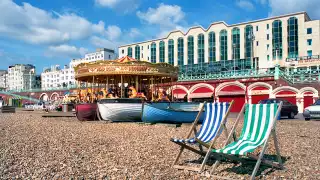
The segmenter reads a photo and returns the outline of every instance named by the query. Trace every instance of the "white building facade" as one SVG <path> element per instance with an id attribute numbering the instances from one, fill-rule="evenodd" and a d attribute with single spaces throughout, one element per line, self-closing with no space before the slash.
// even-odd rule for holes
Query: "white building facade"
<path id="1" fill-rule="evenodd" d="M 250 59 L 252 63 L 256 63 L 259 68 L 273 68 L 276 61 L 282 66 L 286 66 L 286 60 L 292 58 L 296 58 L 305 56 L 320 55 L 320 20 L 311 20 L 305 12 L 295 13 L 231 25 L 229 25 L 224 22 L 217 22 L 210 25 L 208 29 L 205 29 L 200 26 L 192 27 L 185 33 L 179 30 L 170 32 L 166 38 L 151 40 L 143 42 L 125 45 L 119 47 L 119 58 L 129 56 L 139 60 L 146 60 L 154 63 L 165 62 L 175 65 L 188 65 L 223 61 L 243 59 Z"/>
<path id="2" fill-rule="evenodd" d="M 41 86 L 42 90 L 45 90 L 61 88 L 69 88 L 74 87 L 77 85 L 74 77 L 74 67 L 81 63 L 85 63 L 97 61 L 102 60 L 112 60 L 117 58 L 117 56 L 114 50 L 109 49 L 105 48 L 100 48 L 95 51 L 97 52 L 85 54 L 85 58 L 75 59 L 71 60 L 69 66 L 66 65 L 62 68 L 58 65 L 51 66 L 51 68 L 45 68 L 43 72 L 42 74 L 41 72 Z"/>
<path id="3" fill-rule="evenodd" d="M 7 90 L 8 88 L 8 72 L 5 70 L 0 70 L 0 90 Z"/>
<path id="4" fill-rule="evenodd" d="M 37 88 L 36 76 L 35 73 L 36 73 L 35 66 L 28 64 L 15 64 L 17 65 L 9 66 L 8 71 L 8 90 L 15 91 L 25 90 L 29 90 Z"/>
<path id="5" fill-rule="evenodd" d="M 74 86 L 75 84 L 74 73 L 74 69 L 66 65 L 61 69 L 59 65 L 55 65 L 50 68 L 45 69 L 43 73 L 41 73 L 41 88 L 42 90 L 46 90 L 60 88 L 69 88 Z"/>
<path id="6" fill-rule="evenodd" d="M 106 48 L 98 48 L 96 51 L 96 52 L 85 54 L 85 57 L 80 59 L 73 59 L 70 63 L 70 67 L 74 67 L 79 64 L 82 63 L 92 62 L 102 60 L 113 60 L 117 58 L 117 55 L 114 50 Z"/>

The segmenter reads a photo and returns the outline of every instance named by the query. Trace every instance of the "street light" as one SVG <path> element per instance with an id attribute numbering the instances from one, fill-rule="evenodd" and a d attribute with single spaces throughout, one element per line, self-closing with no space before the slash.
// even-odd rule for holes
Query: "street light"
<path id="1" fill-rule="evenodd" d="M 276 65 L 280 64 L 279 63 L 279 57 L 278 59 L 279 51 L 279 47 L 277 45 L 275 49 L 276 51 Z"/>
<path id="2" fill-rule="evenodd" d="M 253 53 L 254 50 L 253 45 L 254 47 L 254 43 L 255 37 L 253 32 L 253 28 L 252 31 L 249 33 L 248 38 L 251 42 L 251 62 L 253 65 L 253 61 L 254 51 Z"/>
<path id="3" fill-rule="evenodd" d="M 234 77 L 235 75 L 235 60 L 236 58 L 235 53 L 236 45 L 234 42 L 233 47 L 233 65 Z"/>

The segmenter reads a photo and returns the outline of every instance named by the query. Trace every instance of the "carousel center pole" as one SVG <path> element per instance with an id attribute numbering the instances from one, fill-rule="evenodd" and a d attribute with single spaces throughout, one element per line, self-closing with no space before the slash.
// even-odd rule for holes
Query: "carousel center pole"
<path id="1" fill-rule="evenodd" d="M 135 85 L 136 87 L 135 88 L 137 92 L 139 92 L 138 87 L 139 84 L 138 77 L 137 75 L 135 81 Z"/>
<path id="2" fill-rule="evenodd" d="M 92 91 L 90 92 L 92 92 L 91 97 L 91 103 L 93 103 L 93 102 L 94 98 L 93 100 L 94 88 L 94 81 L 95 79 L 93 75 Z"/>
<path id="3" fill-rule="evenodd" d="M 122 96 L 120 96 L 122 99 L 123 95 L 123 76 L 121 74 L 121 83 L 120 92 L 121 90 L 120 95 Z"/>

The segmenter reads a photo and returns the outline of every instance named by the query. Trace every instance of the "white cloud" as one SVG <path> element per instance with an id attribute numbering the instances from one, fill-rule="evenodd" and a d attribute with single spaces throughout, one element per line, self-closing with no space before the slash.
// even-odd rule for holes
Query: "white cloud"
<path id="1" fill-rule="evenodd" d="M 88 51 L 88 49 L 84 48 L 77 48 L 77 47 L 64 44 L 63 45 L 55 46 L 49 46 L 48 51 L 46 54 L 46 56 L 53 57 L 71 57 L 69 58 L 84 56 Z"/>
<path id="2" fill-rule="evenodd" d="M 158 24 L 164 26 L 175 26 L 175 25 L 183 20 L 185 16 L 185 14 L 182 10 L 180 6 L 174 5 L 166 5 L 162 3 L 161 3 L 158 8 L 154 9 L 155 8 L 149 8 L 147 12 L 143 12 L 139 11 L 137 12 L 137 16 L 142 20 L 150 24 Z"/>
<path id="3" fill-rule="evenodd" d="M 107 7 L 113 9 L 117 12 L 120 12 L 125 14 L 131 12 L 135 11 L 139 6 L 140 4 L 140 0 L 95 0 L 95 4 L 101 7 Z"/>
<path id="4" fill-rule="evenodd" d="M 121 29 L 117 26 L 113 25 L 109 26 L 108 25 L 106 32 L 106 36 L 107 34 L 108 39 L 113 40 L 118 39 L 122 33 Z"/>
<path id="5" fill-rule="evenodd" d="M 119 1 L 120 0 L 95 0 L 95 3 L 101 6 L 110 7 L 111 8 L 115 6 Z"/>
<path id="6" fill-rule="evenodd" d="M 91 44 L 92 44 L 97 47 L 103 47 L 114 48 L 116 47 L 115 43 L 114 43 L 111 41 L 107 39 L 100 37 L 94 36 L 90 38 L 90 40 Z"/>
<path id="7" fill-rule="evenodd" d="M 255 7 L 252 2 L 251 2 L 247 0 L 238 0 L 236 3 L 237 6 L 247 11 L 251 11 L 255 9 Z"/>
<path id="8" fill-rule="evenodd" d="M 135 28 L 131 28 L 129 32 L 129 36 L 132 38 L 135 38 L 140 36 L 143 34 L 138 30 L 140 29 Z"/>
<path id="9" fill-rule="evenodd" d="M 184 19 L 185 17 L 185 13 L 183 12 L 181 7 L 177 5 L 167 5 L 162 3 L 156 8 L 150 8 L 145 12 L 137 11 L 137 16 L 144 22 L 150 25 L 154 25 L 159 27 L 160 31 L 158 36 L 156 37 L 163 37 L 167 35 L 169 31 L 176 30 L 186 30 L 186 24 Z"/>
<path id="10" fill-rule="evenodd" d="M 319 8 L 320 10 L 320 5 L 319 0 L 309 0 L 305 1 L 301 0 L 269 0 L 269 5 L 271 9 L 270 16 L 279 15 L 290 13 L 305 11 L 309 14 L 311 18 L 316 19 L 320 19 L 320 13 Z"/>
<path id="11" fill-rule="evenodd" d="M 75 14 L 70 13 L 60 14 L 56 12 L 48 12 L 33 6 L 27 3 L 23 3 L 21 6 L 16 4 L 11 0 L 0 0 L 0 10 L 1 14 L 0 19 L 0 36 L 8 37 L 25 41 L 25 42 L 33 44 L 48 44 L 50 45 L 66 43 L 67 41 L 74 40 L 84 39 L 90 36 L 95 33 L 104 33 L 104 22 L 100 21 L 97 25 L 90 22 L 86 19 Z"/>

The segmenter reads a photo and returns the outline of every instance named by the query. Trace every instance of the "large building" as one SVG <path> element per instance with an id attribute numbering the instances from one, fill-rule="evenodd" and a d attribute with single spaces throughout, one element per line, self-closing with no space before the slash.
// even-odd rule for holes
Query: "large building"
<path id="1" fill-rule="evenodd" d="M 262 68 L 270 68 L 274 66 L 277 59 L 281 66 L 285 66 L 286 58 L 295 58 L 305 56 L 320 55 L 320 38 L 319 34 L 320 24 L 320 20 L 311 20 L 305 12 L 298 13 L 290 14 L 236 24 L 230 25 L 224 22 L 217 22 L 213 23 L 206 29 L 200 26 L 192 27 L 186 32 L 178 31 L 180 30 L 170 32 L 167 37 L 161 39 L 157 39 L 125 45 L 119 47 L 119 56 L 122 57 L 127 55 L 134 58 L 154 62 L 165 62 L 176 65 L 191 65 L 241 59 L 251 61 L 252 66 Z M 234 68 L 240 69 L 236 63 Z M 227 65 L 227 68 L 233 68 Z"/>
<path id="2" fill-rule="evenodd" d="M 113 60 L 117 58 L 117 55 L 114 50 L 106 48 L 100 48 L 96 49 L 96 52 L 85 54 L 85 57 L 83 58 L 77 59 L 73 59 L 70 63 L 70 67 L 74 67 L 79 64 L 81 63 L 97 61 L 102 60 Z"/>
<path id="3" fill-rule="evenodd" d="M 45 68 L 41 74 L 41 80 L 42 90 L 46 90 L 64 88 L 72 88 L 76 86 L 76 82 L 74 76 L 74 67 L 81 63 L 85 63 L 102 60 L 111 60 L 116 59 L 116 55 L 115 51 L 110 49 L 104 48 L 97 48 L 96 52 L 85 54 L 84 58 L 76 59 L 71 60 L 70 65 L 66 65 L 62 68 L 58 65 L 51 66 L 51 68 Z"/>
<path id="4" fill-rule="evenodd" d="M 318 90 L 320 87 L 320 20 L 311 20 L 307 13 L 303 12 L 295 13 L 230 25 L 224 22 L 214 22 L 206 29 L 200 26 L 192 27 L 186 32 L 178 30 L 168 33 L 167 37 L 119 46 L 119 57 L 128 56 L 153 63 L 164 62 L 179 66 L 179 81 L 172 87 L 173 97 L 179 99 L 186 97 L 191 101 L 210 99 L 214 96 L 215 101 L 228 101 L 235 100 L 235 104 L 232 109 L 233 113 L 239 111 L 244 103 L 257 103 L 260 99 L 271 98 L 281 98 L 298 105 L 300 113 L 307 106 L 313 103 L 319 97 Z"/>
<path id="5" fill-rule="evenodd" d="M 8 90 L 14 91 L 29 90 L 36 89 L 38 85 L 38 83 L 36 79 L 36 75 L 35 66 L 28 64 L 16 64 L 8 67 Z"/>
<path id="6" fill-rule="evenodd" d="M 74 69 L 66 65 L 61 69 L 59 65 L 53 65 L 55 66 L 51 66 L 51 68 L 45 68 L 43 72 L 42 74 L 41 72 L 41 88 L 44 90 L 54 89 L 61 88 L 69 88 L 74 87 L 75 83 L 74 74 Z"/>
<path id="7" fill-rule="evenodd" d="M 8 86 L 8 74 L 7 70 L 0 70 L 0 90 L 7 90 Z"/>

